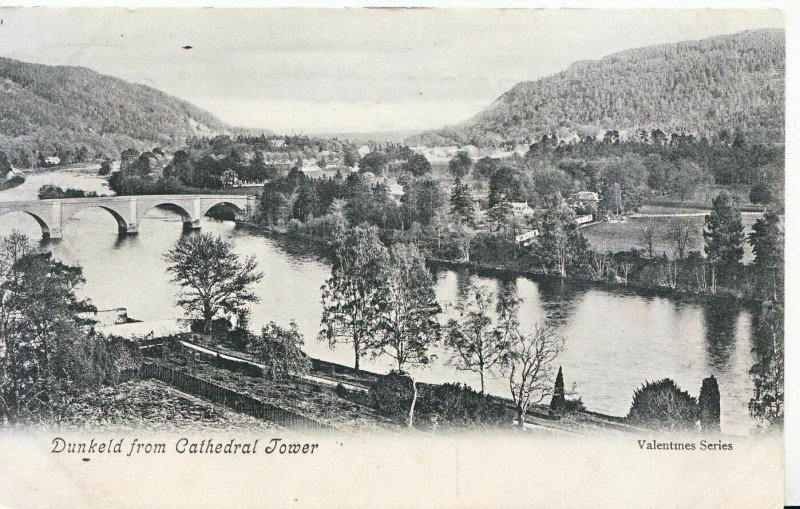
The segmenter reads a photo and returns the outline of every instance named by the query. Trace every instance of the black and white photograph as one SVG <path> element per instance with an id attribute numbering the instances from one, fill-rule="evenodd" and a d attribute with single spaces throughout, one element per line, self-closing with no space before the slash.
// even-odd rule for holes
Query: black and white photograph
<path id="1" fill-rule="evenodd" d="M 0 456 L 23 446 L 36 451 L 29 465 L 0 459 L 0 507 L 690 507 L 783 507 L 785 259 L 786 14 L 770 9 L 518 9 L 106 8 L 0 7 Z M 348 488 L 327 501 L 295 494 L 304 464 L 339 462 L 331 475 L 347 477 L 348 458 L 362 441 L 381 454 L 387 486 Z M 619 463 L 648 462 L 615 497 L 588 498 L 592 444 L 552 465 L 565 493 L 548 492 L 535 480 L 561 448 L 597 443 L 625 449 Z M 192 498 L 189 478 L 212 469 L 233 483 L 219 456 L 247 471 L 253 483 L 279 483 L 282 468 L 293 488 L 264 499 L 219 491 L 210 499 Z M 498 442 L 486 452 L 487 469 L 505 476 L 500 451 L 509 442 L 541 452 L 508 460 L 509 476 L 496 498 L 471 498 L 482 445 Z M 412 489 L 404 501 L 401 479 L 433 484 L 437 467 L 458 480 L 456 499 Z M 187 474 L 171 498 L 146 493 L 148 480 L 179 468 Z M 121 484 L 121 469 L 144 469 L 140 482 L 91 490 L 92 476 L 105 472 Z M 671 462 L 664 486 L 651 488 L 656 458 Z M 41 491 L 19 480 L 36 474 L 60 479 Z M 713 464 L 702 477 L 688 473 L 708 460 Z M 448 464 L 466 444 L 479 448 Z"/>

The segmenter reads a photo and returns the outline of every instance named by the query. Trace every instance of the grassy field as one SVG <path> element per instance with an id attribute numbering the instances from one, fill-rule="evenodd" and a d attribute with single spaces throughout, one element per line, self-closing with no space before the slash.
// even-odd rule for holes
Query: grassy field
<path id="1" fill-rule="evenodd" d="M 594 249 L 604 251 L 624 251 L 634 248 L 643 248 L 640 240 L 644 229 L 649 224 L 655 226 L 657 233 L 654 248 L 655 253 L 659 255 L 665 253 L 671 258 L 675 256 L 675 246 L 673 242 L 665 238 L 667 227 L 674 218 L 666 217 L 651 217 L 649 218 L 629 218 L 625 223 L 600 223 L 581 229 L 581 233 L 588 239 Z M 704 216 L 693 216 L 681 218 L 693 222 L 695 234 L 688 246 L 688 250 L 702 251 L 704 246 L 703 234 Z M 743 214 L 742 221 L 746 235 L 750 232 L 753 224 L 760 216 L 756 214 Z M 743 262 L 748 263 L 754 258 L 749 245 L 745 245 Z M 686 212 L 697 212 L 697 209 Z M 676 213 L 680 212 L 671 209 Z"/>

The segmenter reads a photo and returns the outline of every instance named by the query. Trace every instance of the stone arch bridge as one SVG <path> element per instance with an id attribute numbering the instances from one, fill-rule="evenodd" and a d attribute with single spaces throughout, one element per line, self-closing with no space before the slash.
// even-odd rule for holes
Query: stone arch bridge
<path id="1" fill-rule="evenodd" d="M 200 229 L 200 219 L 208 213 L 213 207 L 224 204 L 232 206 L 238 216 L 245 216 L 255 209 L 257 197 L 244 195 L 139 195 L 137 196 L 117 196 L 9 202 L 0 203 L 0 216 L 13 212 L 23 212 L 33 217 L 41 227 L 44 238 L 61 239 L 64 222 L 77 213 L 85 209 L 95 207 L 105 210 L 113 216 L 117 223 L 120 234 L 137 234 L 140 222 L 148 211 L 156 207 L 175 211 L 182 217 L 185 229 Z"/>

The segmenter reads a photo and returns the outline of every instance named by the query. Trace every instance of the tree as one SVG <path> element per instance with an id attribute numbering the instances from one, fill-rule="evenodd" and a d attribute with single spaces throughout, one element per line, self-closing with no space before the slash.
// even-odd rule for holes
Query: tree
<path id="1" fill-rule="evenodd" d="M 383 353 L 393 358 L 396 362 L 398 371 L 408 374 L 411 378 L 413 396 L 408 416 L 408 426 L 413 428 L 414 409 L 417 397 L 416 383 L 407 368 L 414 366 L 423 366 L 431 362 L 427 350 L 438 341 L 440 334 L 440 325 L 436 318 L 441 311 L 433 287 L 433 279 L 425 264 L 424 258 L 416 246 L 412 244 L 397 244 L 391 249 L 390 258 L 389 276 L 386 289 L 386 304 L 382 305 L 383 315 L 381 319 L 379 347 Z"/>
<path id="2" fill-rule="evenodd" d="M 447 198 L 438 179 L 428 176 L 416 179 L 413 179 L 405 185 L 404 192 L 401 201 L 407 211 L 409 222 L 417 221 L 421 224 L 426 226 L 430 225 L 437 213 L 444 207 Z"/>
<path id="3" fill-rule="evenodd" d="M 451 213 L 459 225 L 463 223 L 471 226 L 474 221 L 474 208 L 472 196 L 468 184 L 464 183 L 458 177 L 455 179 L 450 198 L 450 203 Z"/>
<path id="4" fill-rule="evenodd" d="M 550 382 L 552 378 L 552 363 L 562 351 L 565 340 L 562 336 L 558 335 L 552 326 L 545 324 L 536 324 L 531 333 L 526 333 L 519 330 L 513 335 L 506 360 L 510 390 L 517 414 L 517 423 L 519 427 L 524 427 L 525 415 L 532 404 L 537 404 L 553 393 L 554 389 Z"/>
<path id="5" fill-rule="evenodd" d="M 363 173 L 370 172 L 376 175 L 382 175 L 388 163 L 388 157 L 382 152 L 375 151 L 364 155 L 359 162 L 359 170 Z"/>
<path id="6" fill-rule="evenodd" d="M 756 220 L 748 237 L 748 241 L 752 248 L 755 255 L 754 265 L 761 270 L 769 270 L 773 271 L 783 266 L 784 250 L 784 234 L 780 227 L 780 217 L 776 210 L 772 209 L 768 209 L 760 219 Z"/>
<path id="7" fill-rule="evenodd" d="M 574 212 L 562 202 L 560 205 L 547 209 L 542 218 L 539 228 L 539 233 L 533 247 L 533 255 L 542 266 L 545 272 L 555 270 L 562 277 L 566 277 L 569 267 L 579 258 L 586 246 L 586 242 L 582 235 L 576 230 L 574 222 Z"/>
<path id="8" fill-rule="evenodd" d="M 767 182 L 758 182 L 752 186 L 749 195 L 750 203 L 766 205 L 772 202 L 773 199 L 771 187 Z"/>
<path id="9" fill-rule="evenodd" d="M 323 312 L 319 340 L 328 342 L 331 348 L 340 343 L 348 343 L 353 346 L 355 359 L 354 364 L 355 369 L 359 369 L 361 358 L 376 347 L 376 339 L 380 332 L 381 320 L 386 300 L 389 256 L 387 250 L 380 240 L 375 227 L 360 226 L 347 230 L 340 228 L 335 232 L 332 251 L 333 257 L 332 275 L 322 287 Z"/>
<path id="10" fill-rule="evenodd" d="M 258 206 L 258 212 L 261 220 L 268 224 L 277 224 L 287 219 L 291 213 L 292 207 L 291 201 L 282 190 L 280 184 L 275 182 L 268 182 L 264 184 Z"/>
<path id="11" fill-rule="evenodd" d="M 721 272 L 727 272 L 738 267 L 743 256 L 743 244 L 745 236 L 741 220 L 741 213 L 729 193 L 723 191 L 712 201 L 712 210 L 705 218 L 705 227 L 703 234 L 705 241 L 705 252 L 712 266 Z"/>
<path id="12" fill-rule="evenodd" d="M 343 158 L 343 162 L 344 166 L 353 168 L 357 166 L 358 162 L 358 155 L 353 149 L 349 147 L 345 147 L 344 152 Z"/>
<path id="13" fill-rule="evenodd" d="M 784 306 L 780 294 L 778 300 L 765 303 L 757 323 L 754 352 L 757 360 L 750 370 L 750 374 L 754 382 L 754 393 L 749 405 L 750 414 L 758 423 L 762 430 L 781 429 L 783 425 L 784 413 Z"/>
<path id="14" fill-rule="evenodd" d="M 716 379 L 713 375 L 703 380 L 700 393 L 698 400 L 701 428 L 704 432 L 711 431 L 719 432 L 720 428 L 720 394 Z"/>
<path id="15" fill-rule="evenodd" d="M 528 192 L 527 183 L 519 170 L 511 166 L 505 165 L 493 172 L 489 180 L 489 207 L 503 201 L 516 202 L 526 201 Z"/>
<path id="16" fill-rule="evenodd" d="M 401 167 L 401 171 L 410 173 L 417 177 L 430 173 L 432 168 L 430 163 L 424 155 L 418 153 L 414 153 L 409 158 Z"/>
<path id="17" fill-rule="evenodd" d="M 494 231 L 498 231 L 502 230 L 505 232 L 509 229 L 515 216 L 511 204 L 507 202 L 500 202 L 487 211 L 486 216 L 487 219 L 491 224 Z"/>
<path id="18" fill-rule="evenodd" d="M 648 222 L 643 229 L 640 234 L 639 240 L 640 244 L 648 254 L 648 258 L 652 259 L 654 255 L 654 245 L 657 235 L 657 228 L 655 224 Z"/>
<path id="19" fill-rule="evenodd" d="M 696 239 L 697 235 L 695 225 L 689 219 L 675 218 L 670 221 L 665 230 L 664 235 L 665 240 L 673 243 L 676 247 L 675 251 L 679 258 L 683 259 L 691 242 Z"/>
<path id="20" fill-rule="evenodd" d="M 691 197 L 708 182 L 708 178 L 702 168 L 695 163 L 690 162 L 686 160 L 681 160 L 674 163 L 669 174 L 667 185 L 670 191 L 674 192 L 682 202 Z"/>
<path id="21" fill-rule="evenodd" d="M 458 305 L 456 309 L 459 314 L 459 319 L 450 319 L 445 326 L 445 339 L 446 347 L 453 353 L 450 361 L 458 370 L 474 372 L 480 374 L 481 393 L 485 394 L 485 377 L 496 372 L 504 361 L 508 346 L 506 339 L 493 325 L 489 312 L 492 307 L 493 299 L 487 287 L 480 286 L 471 286 L 469 290 L 469 300 Z"/>
<path id="22" fill-rule="evenodd" d="M 281 327 L 274 322 L 270 322 L 262 328 L 261 336 L 253 336 L 248 346 L 248 351 L 264 364 L 264 377 L 269 380 L 281 380 L 293 376 L 301 376 L 311 370 L 311 360 L 302 352 L 303 338 L 298 329 L 296 322 L 292 320 L 288 329 Z"/>
<path id="23" fill-rule="evenodd" d="M 474 170 L 474 174 L 480 178 L 489 179 L 496 169 L 498 168 L 499 164 L 498 160 L 487 156 L 480 159 L 475 163 Z"/>
<path id="24" fill-rule="evenodd" d="M 104 159 L 98 172 L 98 175 L 103 176 L 109 175 L 111 173 L 112 167 L 112 163 L 110 159 Z"/>
<path id="25" fill-rule="evenodd" d="M 88 304 L 79 300 L 75 293 L 84 281 L 80 267 L 69 266 L 54 260 L 50 253 L 36 251 L 25 236 L 15 232 L 0 241 L 0 420 L 15 424 L 23 422 L 60 422 L 78 396 L 99 386 L 104 379 L 91 361 L 96 343 L 87 338 L 77 313 L 88 308 Z"/>
<path id="26" fill-rule="evenodd" d="M 453 176 L 459 179 L 464 177 L 468 174 L 472 167 L 473 161 L 466 151 L 458 151 L 454 157 L 449 161 L 448 166 L 449 170 Z"/>
<path id="27" fill-rule="evenodd" d="M 11 165 L 8 159 L 7 155 L 4 151 L 0 150 L 0 178 L 5 178 L 6 176 L 12 169 Z"/>
<path id="28" fill-rule="evenodd" d="M 438 340 L 440 327 L 436 317 L 441 311 L 434 292 L 432 276 L 426 267 L 424 257 L 414 244 L 396 244 L 392 249 L 390 255 L 389 275 L 387 283 L 386 304 L 381 306 L 384 312 L 381 322 L 381 351 L 396 360 L 398 370 L 403 371 L 407 365 L 427 364 L 429 360 L 427 352 L 430 346 Z"/>
<path id="29" fill-rule="evenodd" d="M 550 404 L 550 409 L 557 413 L 559 413 L 563 411 L 566 405 L 563 375 L 561 366 L 559 366 L 558 372 L 555 381 L 552 398 Z"/>
<path id="30" fill-rule="evenodd" d="M 264 274 L 257 270 L 255 256 L 249 256 L 242 262 L 234 251 L 236 245 L 211 234 L 194 234 L 183 237 L 177 242 L 175 248 L 164 254 L 164 259 L 168 264 L 167 272 L 171 275 L 171 281 L 181 286 L 178 303 L 190 316 L 198 314 L 203 318 L 205 332 L 211 332 L 213 319 L 221 312 L 229 316 L 236 316 L 251 303 L 258 302 L 258 298 L 249 287 L 262 280 Z"/>

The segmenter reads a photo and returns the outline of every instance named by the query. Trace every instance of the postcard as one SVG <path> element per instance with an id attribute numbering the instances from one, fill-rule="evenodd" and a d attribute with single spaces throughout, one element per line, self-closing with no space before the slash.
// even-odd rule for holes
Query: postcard
<path id="1" fill-rule="evenodd" d="M 786 186 L 786 12 L 777 9 L 203 8 L 0 8 L 0 504 L 4 507 L 406 507 L 781 507 L 784 503 L 784 369 Z"/>

